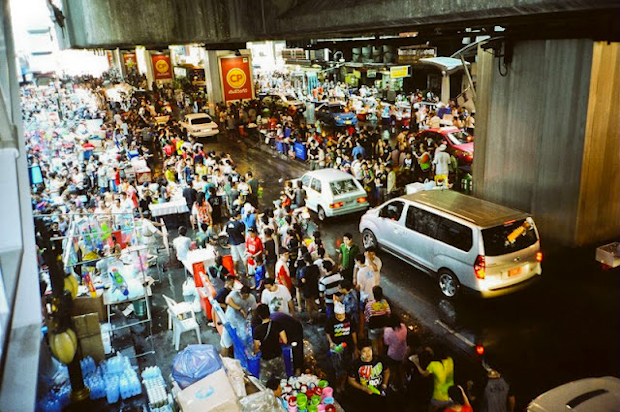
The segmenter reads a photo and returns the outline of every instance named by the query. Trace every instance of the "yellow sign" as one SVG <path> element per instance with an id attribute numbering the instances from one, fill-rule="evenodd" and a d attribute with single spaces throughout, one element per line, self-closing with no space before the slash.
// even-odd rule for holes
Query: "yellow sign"
<path id="1" fill-rule="evenodd" d="M 162 59 L 160 60 L 158 60 L 155 65 L 155 69 L 160 73 L 165 73 L 169 70 L 169 66 L 166 60 Z"/>
<path id="2" fill-rule="evenodd" d="M 394 79 L 399 78 L 408 77 L 409 75 L 409 66 L 393 66 L 395 67 L 390 67 L 390 78 Z"/>
<path id="3" fill-rule="evenodd" d="M 233 68 L 227 73 L 226 78 L 228 84 L 233 88 L 239 88 L 244 86 L 246 82 L 246 75 L 244 71 L 238 68 Z"/>

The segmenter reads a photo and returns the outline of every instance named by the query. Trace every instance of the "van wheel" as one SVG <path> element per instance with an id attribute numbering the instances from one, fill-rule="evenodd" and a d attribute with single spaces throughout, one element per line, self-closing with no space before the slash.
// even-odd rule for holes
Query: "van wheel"
<path id="1" fill-rule="evenodd" d="M 365 229 L 362 233 L 362 242 L 365 249 L 369 248 L 370 247 L 378 248 L 378 243 L 376 238 L 374 234 L 371 230 L 367 229 Z"/>
<path id="2" fill-rule="evenodd" d="M 442 269 L 439 273 L 439 278 L 438 283 L 441 291 L 446 297 L 450 298 L 454 298 L 458 295 L 460 287 L 460 283 L 454 274 L 448 270 Z"/>
<path id="3" fill-rule="evenodd" d="M 323 222 L 324 221 L 325 221 L 327 217 L 323 208 L 319 206 L 317 211 L 318 219 Z"/>

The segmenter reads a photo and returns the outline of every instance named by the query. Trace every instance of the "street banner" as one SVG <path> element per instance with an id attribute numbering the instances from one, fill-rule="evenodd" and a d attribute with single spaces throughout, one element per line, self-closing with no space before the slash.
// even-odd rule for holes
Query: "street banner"
<path id="1" fill-rule="evenodd" d="M 222 86 L 224 101 L 226 102 L 238 100 L 254 99 L 254 89 L 251 68 L 251 61 L 249 56 L 233 56 L 231 57 L 219 57 L 220 67 L 220 77 Z"/>
<path id="2" fill-rule="evenodd" d="M 153 54 L 151 55 L 153 70 L 154 80 L 168 80 L 173 78 L 171 61 L 170 60 L 170 56 L 166 54 Z"/>
<path id="3" fill-rule="evenodd" d="M 106 51 L 106 55 L 110 69 L 114 68 L 114 62 L 113 55 L 112 51 L 108 51 L 110 50 Z"/>
<path id="4" fill-rule="evenodd" d="M 127 52 L 123 53 L 123 62 L 125 69 L 126 73 L 129 73 L 132 69 L 136 69 L 137 71 L 137 60 L 136 53 L 132 52 Z"/>

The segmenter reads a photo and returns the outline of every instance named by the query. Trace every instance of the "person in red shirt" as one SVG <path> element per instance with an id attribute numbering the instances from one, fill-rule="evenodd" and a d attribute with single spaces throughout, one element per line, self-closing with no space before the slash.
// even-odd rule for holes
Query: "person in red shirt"
<path id="1" fill-rule="evenodd" d="M 459 385 L 460 386 L 451 386 L 448 390 L 448 394 L 451 401 L 455 403 L 448 408 L 444 409 L 444 412 L 473 412 L 473 410 L 463 388 Z"/>
<path id="2" fill-rule="evenodd" d="M 94 145 L 87 140 L 86 139 L 84 143 L 82 146 L 83 150 L 84 158 L 85 161 L 89 160 L 93 153 L 95 147 L 94 146 Z"/>
<path id="3" fill-rule="evenodd" d="M 248 229 L 248 236 L 246 240 L 246 249 L 248 268 L 248 275 L 253 276 L 255 272 L 256 266 L 256 261 L 255 259 L 263 253 L 263 245 L 261 239 L 257 235 L 256 230 L 253 226 Z"/>
<path id="4" fill-rule="evenodd" d="M 120 173 L 118 169 L 118 168 L 115 167 L 114 170 L 114 186 L 115 192 L 118 192 L 119 188 L 121 184 Z"/>

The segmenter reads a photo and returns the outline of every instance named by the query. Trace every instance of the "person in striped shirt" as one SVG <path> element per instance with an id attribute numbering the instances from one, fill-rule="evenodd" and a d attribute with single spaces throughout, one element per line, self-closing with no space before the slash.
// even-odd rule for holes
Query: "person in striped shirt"
<path id="1" fill-rule="evenodd" d="M 325 307 L 327 319 L 334 317 L 334 296 L 340 293 L 340 284 L 344 278 L 330 261 L 323 261 L 323 265 L 328 274 L 319 280 L 319 292 L 321 293 Z"/>

